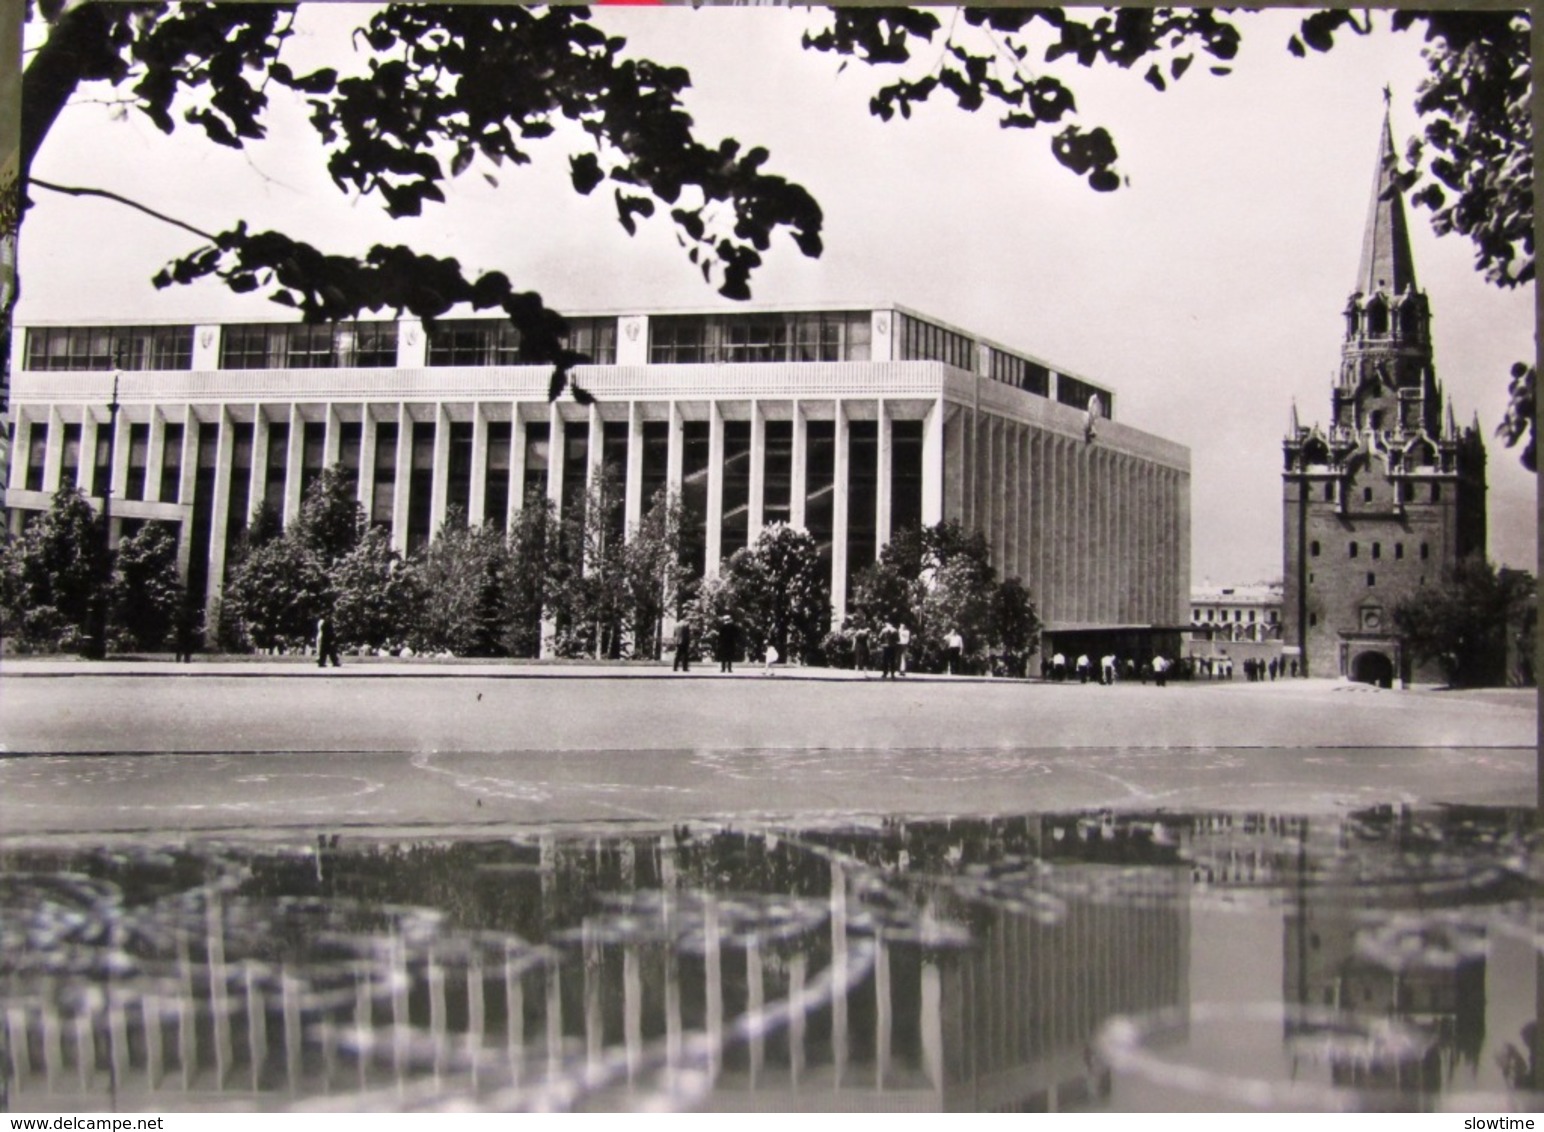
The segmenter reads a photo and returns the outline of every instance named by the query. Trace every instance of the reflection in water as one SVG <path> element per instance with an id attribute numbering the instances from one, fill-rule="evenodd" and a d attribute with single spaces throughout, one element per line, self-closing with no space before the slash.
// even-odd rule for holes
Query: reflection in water
<path id="1" fill-rule="evenodd" d="M 806 828 L 603 828 L 403 841 L 327 837 L 302 847 L 238 842 L 68 850 L 15 846 L 0 851 L 0 1099 L 11 1109 L 468 1109 L 1050 1110 L 1068 1108 L 1436 1108 L 1482 1101 L 1492 1110 L 1536 1104 L 1539 972 L 1544 930 L 1531 902 L 1539 873 L 1521 814 L 1447 811 L 1434 816 L 1379 811 L 1327 822 L 1268 815 L 1078 814 Z"/>

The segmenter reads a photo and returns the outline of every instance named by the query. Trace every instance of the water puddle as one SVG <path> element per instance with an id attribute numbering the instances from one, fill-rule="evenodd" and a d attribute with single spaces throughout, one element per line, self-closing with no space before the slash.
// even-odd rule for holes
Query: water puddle
<path id="1" fill-rule="evenodd" d="M 741 826 L 604 825 L 448 833 L 325 834 L 305 841 L 105 839 L 93 848 L 14 843 L 0 849 L 0 1099 L 9 1110 L 1016 1110 L 1538 1110 L 1544 1074 L 1539 1018 L 1544 1001 L 1544 851 L 1522 811 L 1373 809 L 1345 819 L 1270 814 L 1069 812 L 1006 818 Z"/>

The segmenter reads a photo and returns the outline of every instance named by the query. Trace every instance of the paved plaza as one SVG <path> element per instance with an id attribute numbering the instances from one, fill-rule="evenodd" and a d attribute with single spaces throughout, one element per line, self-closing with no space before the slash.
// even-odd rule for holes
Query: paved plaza
<path id="1" fill-rule="evenodd" d="M 85 664 L 44 660 L 7 662 L 0 673 L 0 826 L 10 835 L 97 831 L 444 826 L 623 819 L 672 820 L 864 814 L 991 814 L 1080 807 L 1337 811 L 1373 804 L 1531 804 L 1535 796 L 1536 700 L 1533 691 L 1384 691 L 1332 681 L 1114 686 L 919 677 L 892 682 L 824 670 L 793 669 L 768 679 L 753 667 L 726 677 L 705 666 L 684 677 L 650 666 L 588 667 L 357 663 L 327 672 L 297 661 Z"/>

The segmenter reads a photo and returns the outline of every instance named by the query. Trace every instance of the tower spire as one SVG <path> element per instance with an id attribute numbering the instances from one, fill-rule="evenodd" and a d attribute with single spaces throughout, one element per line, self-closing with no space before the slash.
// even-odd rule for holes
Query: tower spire
<path id="1" fill-rule="evenodd" d="M 1385 86 L 1385 108 L 1372 196 L 1368 213 L 1355 289 L 1368 296 L 1380 290 L 1396 295 L 1417 288 L 1402 198 L 1394 179 L 1397 166 L 1390 119 L 1390 93 Z"/>

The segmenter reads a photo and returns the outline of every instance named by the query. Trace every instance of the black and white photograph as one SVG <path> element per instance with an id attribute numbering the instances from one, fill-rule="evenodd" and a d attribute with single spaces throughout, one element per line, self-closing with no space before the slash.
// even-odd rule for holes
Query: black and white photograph
<path id="1" fill-rule="evenodd" d="M 753 1113 L 1451 1113 L 1500 1129 L 1544 1108 L 1544 845 L 1538 685 L 1533 17 L 1529 9 L 1053 8 L 634 2 L 580 6 L 4 0 L 0 17 L 0 1112 L 162 1118 L 192 1114 Z"/>

